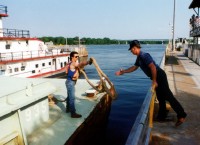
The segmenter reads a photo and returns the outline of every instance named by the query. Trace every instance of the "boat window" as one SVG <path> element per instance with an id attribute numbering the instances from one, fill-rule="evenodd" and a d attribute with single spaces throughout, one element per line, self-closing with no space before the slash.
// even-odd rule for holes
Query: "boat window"
<path id="1" fill-rule="evenodd" d="M 51 65 L 51 62 L 49 62 L 49 65 Z"/>
<path id="2" fill-rule="evenodd" d="M 19 71 L 19 68 L 14 68 L 14 71 L 17 72 Z"/>
<path id="3" fill-rule="evenodd" d="M 25 70 L 25 66 L 22 66 L 21 69 L 21 71 L 24 71 Z"/>
<path id="4" fill-rule="evenodd" d="M 67 64 L 65 60 L 64 65 L 65 67 Z"/>
<path id="5" fill-rule="evenodd" d="M 45 66 L 45 63 L 42 63 L 42 66 Z"/>
<path id="6" fill-rule="evenodd" d="M 12 73 L 12 69 L 8 69 L 8 73 Z"/>
<path id="7" fill-rule="evenodd" d="M 63 63 L 61 63 L 61 69 L 63 67 Z"/>
<path id="8" fill-rule="evenodd" d="M 32 73 L 35 73 L 35 70 L 32 70 Z"/>
<path id="9" fill-rule="evenodd" d="M 37 69 L 39 65 L 37 64 L 35 66 Z"/>
<path id="10" fill-rule="evenodd" d="M 10 46 L 10 44 L 6 44 L 5 48 L 6 46 L 6 49 L 10 49 L 11 44 Z"/>
<path id="11" fill-rule="evenodd" d="M 4 75 L 5 74 L 5 70 L 0 69 L 0 75 Z"/>

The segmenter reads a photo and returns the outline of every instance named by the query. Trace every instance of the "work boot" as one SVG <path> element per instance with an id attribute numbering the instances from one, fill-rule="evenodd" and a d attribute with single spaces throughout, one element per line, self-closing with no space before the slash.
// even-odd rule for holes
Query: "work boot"
<path id="1" fill-rule="evenodd" d="M 81 118 L 82 116 L 82 115 L 75 113 L 71 113 L 71 118 Z"/>
<path id="2" fill-rule="evenodd" d="M 185 122 L 185 119 L 187 115 L 186 113 L 183 117 L 178 118 L 177 122 L 175 124 L 176 127 L 180 126 L 181 124 Z"/>

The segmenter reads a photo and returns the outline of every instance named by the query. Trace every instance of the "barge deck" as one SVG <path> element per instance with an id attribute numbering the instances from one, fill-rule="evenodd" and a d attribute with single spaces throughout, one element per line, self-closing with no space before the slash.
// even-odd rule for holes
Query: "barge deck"
<path id="1" fill-rule="evenodd" d="M 24 78 L 4 77 L 0 77 L 1 82 L 0 95 L 0 144 L 8 144 L 31 145 L 68 145 L 95 144 L 95 141 L 100 142 L 101 140 L 98 135 L 100 132 L 104 132 L 106 127 L 108 117 L 111 105 L 111 99 L 106 92 L 95 93 L 93 97 L 87 97 L 86 90 L 92 89 L 85 79 L 79 79 L 76 84 L 75 103 L 77 112 L 83 115 L 81 118 L 71 118 L 70 113 L 65 113 L 66 103 L 62 101 L 67 97 L 67 92 L 65 84 L 65 79 L 30 79 Z M 56 104 L 52 105 L 50 100 L 48 104 L 49 96 L 54 96 Z M 91 80 L 91 82 L 95 84 L 99 82 L 99 80 Z"/>

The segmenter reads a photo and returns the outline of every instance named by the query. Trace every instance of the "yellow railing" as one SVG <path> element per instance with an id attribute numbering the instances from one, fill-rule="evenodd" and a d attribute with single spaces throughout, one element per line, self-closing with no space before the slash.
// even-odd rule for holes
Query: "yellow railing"
<path id="1" fill-rule="evenodd" d="M 152 95 L 149 109 L 149 127 L 152 128 L 153 128 L 153 121 L 154 107 L 156 97 L 156 93 L 155 88 L 152 87 L 152 91 L 151 89 L 152 93 L 151 92 Z"/>

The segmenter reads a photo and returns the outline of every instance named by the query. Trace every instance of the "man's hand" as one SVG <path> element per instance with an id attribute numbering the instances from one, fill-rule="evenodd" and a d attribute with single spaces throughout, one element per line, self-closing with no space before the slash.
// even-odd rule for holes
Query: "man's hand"
<path id="1" fill-rule="evenodd" d="M 125 72 L 121 69 L 114 74 L 118 76 L 120 75 L 123 75 L 124 73 Z"/>
<path id="2" fill-rule="evenodd" d="M 155 81 L 153 81 L 152 84 L 152 89 L 156 89 L 158 86 L 157 82 Z"/>

